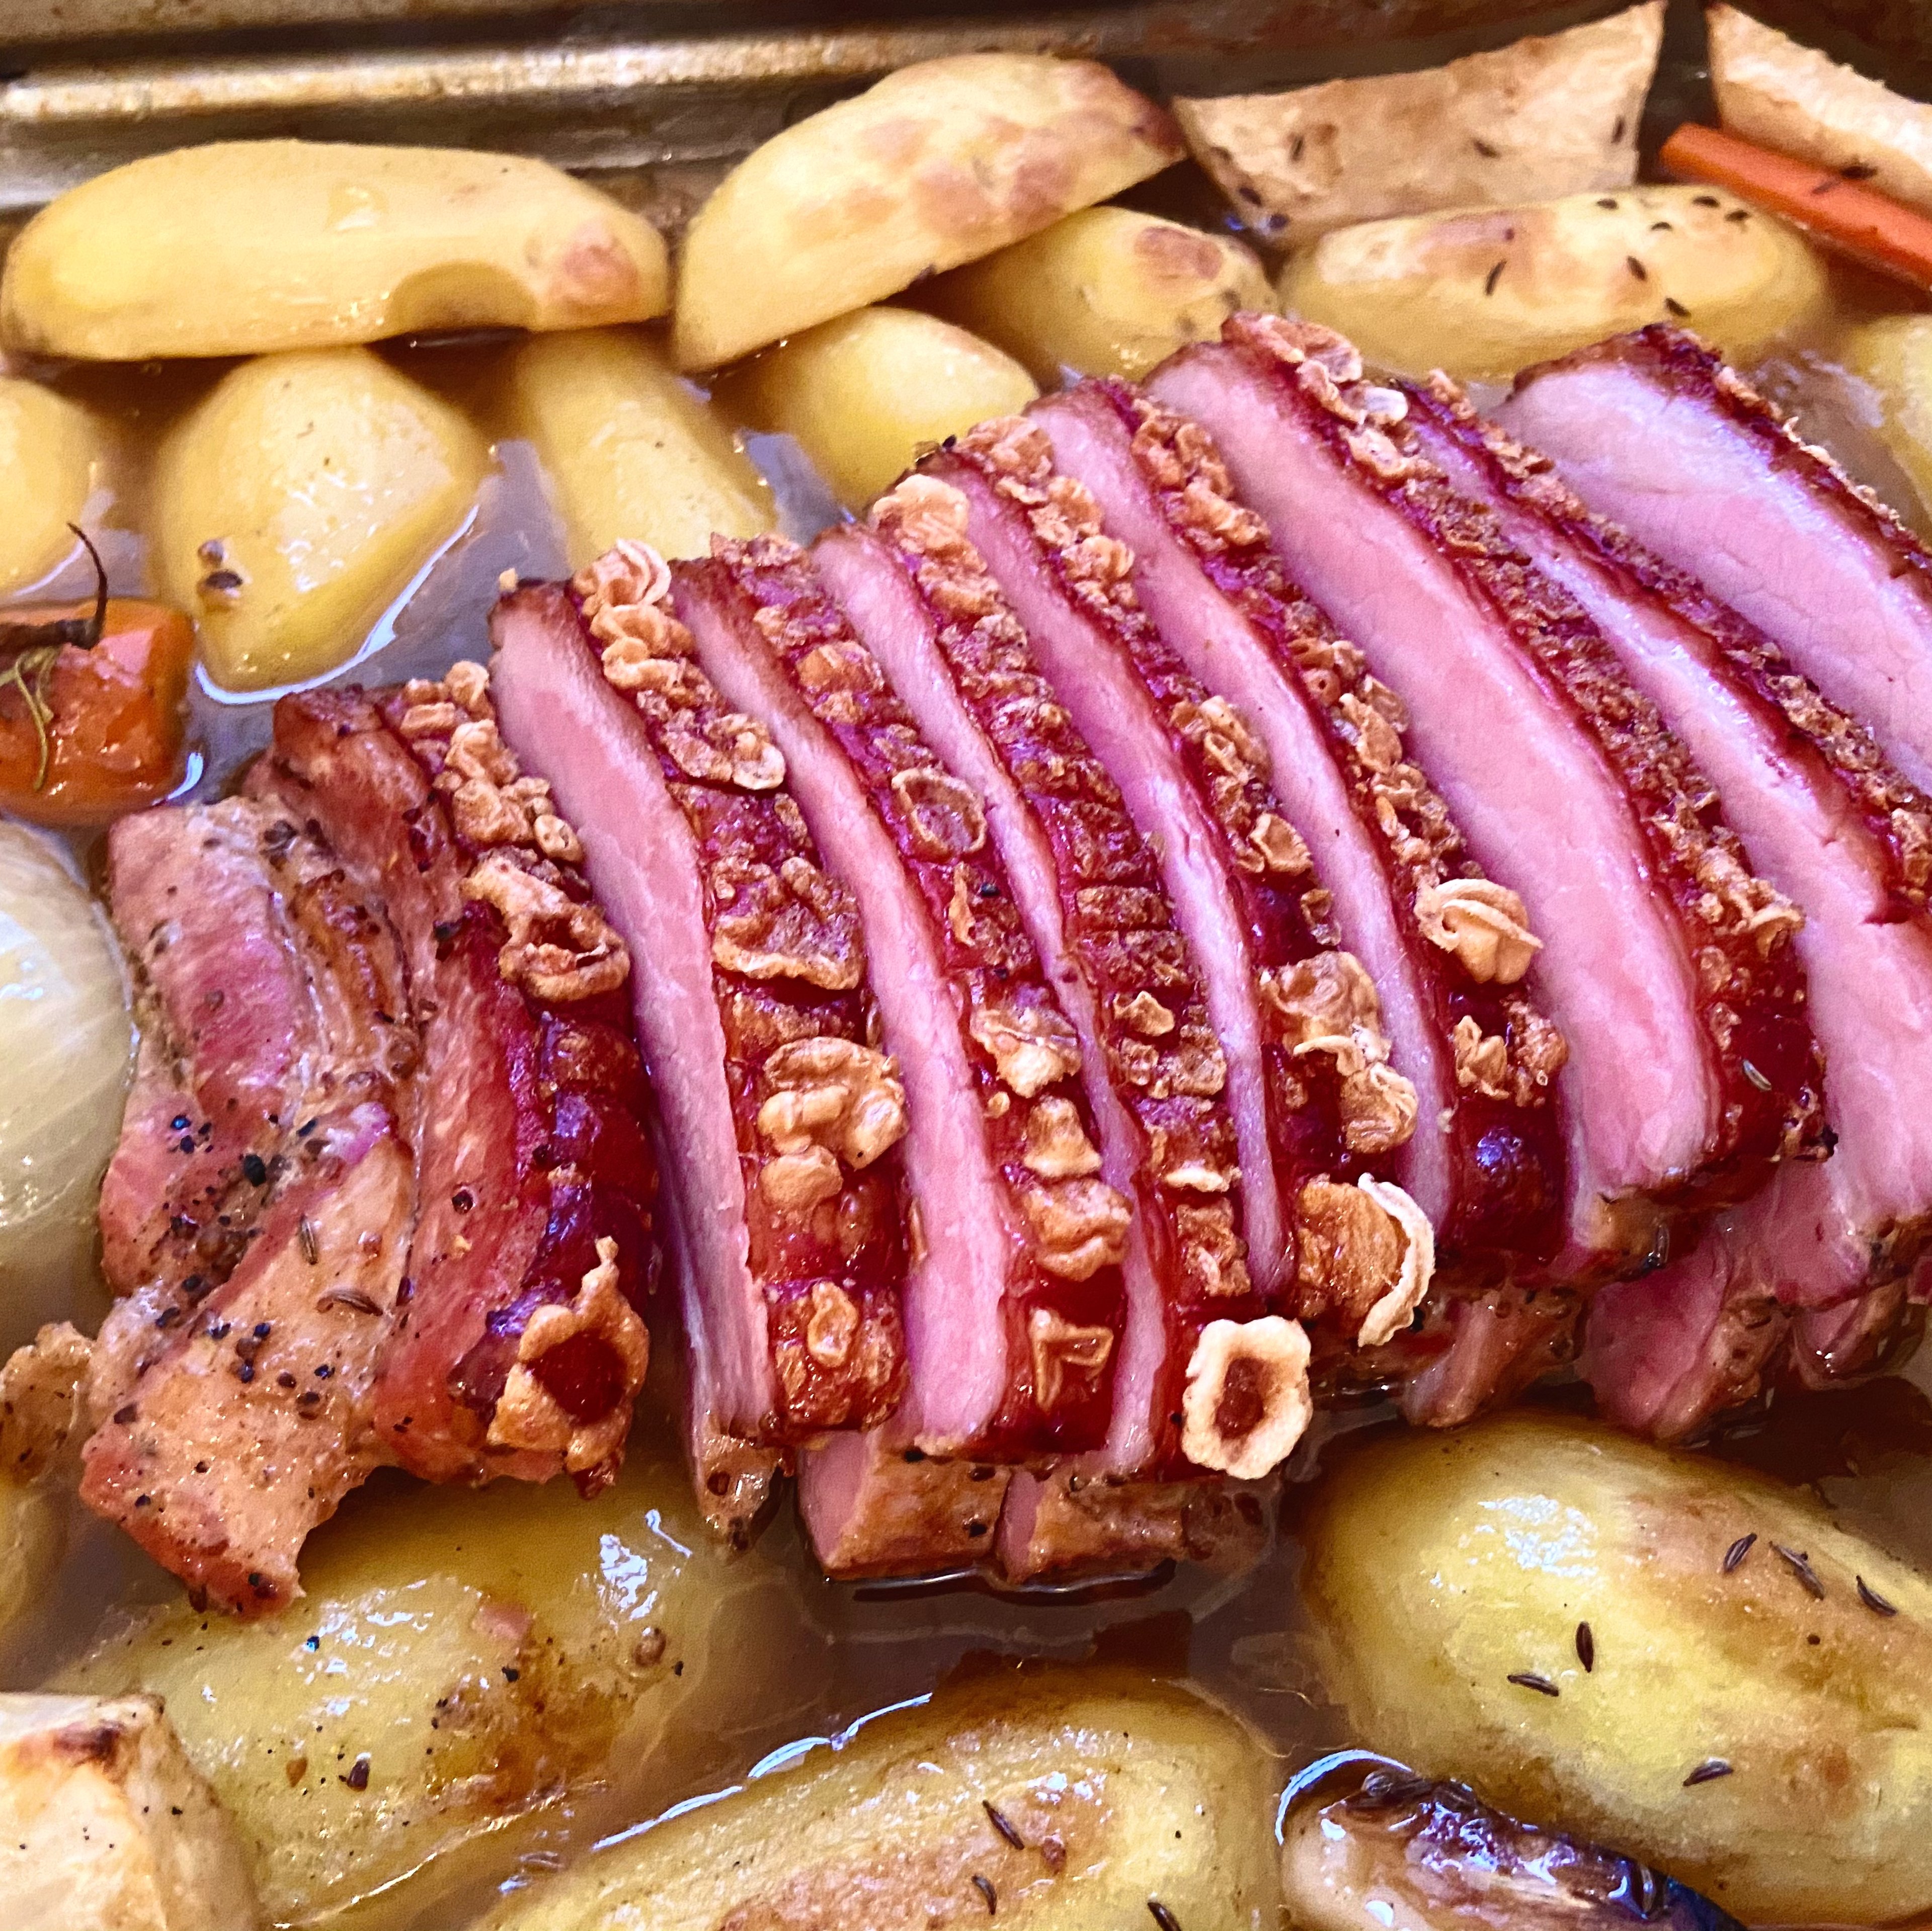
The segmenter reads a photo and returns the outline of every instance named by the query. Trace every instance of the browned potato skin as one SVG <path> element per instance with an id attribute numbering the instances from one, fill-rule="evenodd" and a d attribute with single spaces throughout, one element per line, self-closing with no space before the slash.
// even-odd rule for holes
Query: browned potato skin
<path id="1" fill-rule="evenodd" d="M 1662 0 L 1646 0 L 1610 18 L 1415 72 L 1335 80 L 1282 94 L 1177 100 L 1174 109 L 1194 154 L 1248 225 L 1293 244 L 1345 224 L 1454 207 L 1490 206 L 1627 187 L 1636 178 L 1637 129 L 1661 43 Z"/>
<path id="2" fill-rule="evenodd" d="M 1500 1808 L 1642 1858 L 1750 1923 L 1882 1924 L 1932 1910 L 1932 1729 L 1924 1721 L 1932 1668 L 1932 1580 L 1846 1530 L 1810 1498 L 1704 1458 L 1660 1450 L 1597 1426 L 1520 1412 L 1450 1434 L 1385 1440 L 1349 1457 L 1322 1484 L 1306 1531 L 1305 1594 L 1325 1642 L 1328 1685 L 1360 1741 L 1435 1777 L 1462 1779 Z M 1731 1771 L 1687 1786 L 1686 1777 L 1714 1759 Z M 1590 1624 L 1593 1669 L 1582 1666 L 1576 1630 Z M 1822 1597 L 1777 1546 L 1806 1558 Z M 1861 1596 L 1858 1579 L 1897 1613 L 1883 1615 Z M 1748 1552 L 1727 1571 L 1726 1554 L 1748 1536 Z M 1510 1680 L 1528 1673 L 1558 1693 Z"/>
<path id="3" fill-rule="evenodd" d="M 986 339 L 1022 363 L 1042 386 L 1057 385 L 1064 370 L 1137 379 L 1188 341 L 1215 339 L 1228 315 L 1274 305 L 1260 262 L 1241 244 L 1148 214 L 1110 206 L 1084 210 L 1011 247 L 920 287 L 918 305 Z"/>
<path id="4" fill-rule="evenodd" d="M 488 1931 L 891 1931 L 982 1927 L 993 1915 L 1000 1931 L 1090 1931 L 1150 1922 L 1152 1899 L 1190 1931 L 1274 1931 L 1280 1921 L 1273 1825 L 1274 1781 L 1265 1754 L 1235 1721 L 1204 1700 L 1121 1671 L 1003 1666 L 937 1693 L 926 1707 L 878 1717 L 842 1744 L 608 1851 L 500 1907 Z"/>
<path id="5" fill-rule="evenodd" d="M 683 242 L 673 320 L 675 358 L 684 369 L 711 368 L 1012 243 L 1078 208 L 1106 199 L 1180 157 L 1182 147 L 1169 116 L 1097 64 L 1036 55 L 990 54 L 950 56 L 898 69 L 856 98 L 836 104 L 774 136 L 734 169 L 699 211 Z"/>

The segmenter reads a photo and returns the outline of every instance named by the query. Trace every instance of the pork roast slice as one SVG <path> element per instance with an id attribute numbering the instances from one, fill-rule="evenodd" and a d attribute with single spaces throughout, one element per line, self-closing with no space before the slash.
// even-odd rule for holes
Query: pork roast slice
<path id="1" fill-rule="evenodd" d="M 1893 763 L 1917 785 L 1932 790 L 1932 555 L 1873 495 L 1850 482 L 1822 449 L 1802 442 L 1762 400 L 1691 334 L 1660 324 L 1526 372 L 1498 414 L 1504 427 L 1550 457 L 1564 479 L 1592 509 L 1615 520 L 1662 559 L 1690 573 L 1762 631 L 1834 703 L 1867 722 Z"/>
<path id="2" fill-rule="evenodd" d="M 394 1330 L 385 1345 L 375 1391 L 376 1418 L 395 1458 L 425 1479 L 477 1482 L 500 1475 L 540 1480 L 567 1470 L 588 1492 L 615 1477 L 649 1354 L 642 1311 L 658 1266 L 650 1214 L 656 1179 L 641 1120 L 646 1096 L 622 988 L 630 961 L 575 867 L 580 848 L 541 779 L 525 775 L 500 733 L 484 670 L 463 663 L 446 679 L 372 694 L 344 688 L 286 697 L 276 707 L 272 748 L 249 772 L 248 790 L 323 838 L 363 904 L 386 915 L 400 940 L 410 1013 L 422 1041 L 419 1105 L 412 1129 L 417 1214 Z"/>
<path id="3" fill-rule="evenodd" d="M 957 487 L 969 502 L 968 532 L 1027 630 L 1037 661 L 1080 733 L 1106 766 L 1151 850 L 1198 970 L 1207 1007 L 1228 1061 L 1227 1100 L 1237 1132 L 1250 1271 L 1265 1301 L 1314 1328 L 1320 1354 L 1387 1336 L 1388 1317 L 1366 1319 L 1383 1287 L 1358 1305 L 1340 1291 L 1327 1220 L 1335 1191 L 1369 1172 L 1382 1173 L 1415 1126 L 1415 1090 L 1390 1064 L 1374 982 L 1335 938 L 1330 896 L 1268 782 L 1265 751 L 1244 716 L 1186 671 L 1141 608 L 1132 585 L 1132 551 L 1104 527 L 1097 504 L 1081 483 L 1054 472 L 1047 433 L 1029 418 L 1012 416 L 981 424 L 926 461 L 924 471 Z"/>
<path id="4" fill-rule="evenodd" d="M 1829 1161 L 1789 1165 L 1760 1195 L 1718 1216 L 1698 1250 L 1592 1309 L 1586 1366 L 1606 1408 L 1628 1424 L 1682 1435 L 1719 1407 L 1753 1393 L 1784 1329 L 1776 1309 L 1828 1309 L 1867 1296 L 1892 1306 L 1932 1224 L 1932 1123 L 1916 1099 L 1932 1078 L 1932 929 L 1925 898 L 1932 875 L 1932 802 L 1888 763 L 1864 727 L 1827 700 L 1762 632 L 1616 526 L 1591 514 L 1543 457 L 1481 420 L 1452 386 L 1441 380 L 1412 397 L 1410 419 L 1422 448 L 1463 489 L 1490 506 L 1512 541 L 1580 603 L 1718 789 L 1754 868 L 1804 909 L 1792 947 L 1810 982 L 1806 1009 L 1823 1056 L 1822 1094 L 1833 1144 Z M 1833 1364 L 1840 1373 L 1855 1367 L 1840 1342 Z M 1868 1324 L 1866 1345 L 1882 1345 L 1882 1323 Z"/>
<path id="5" fill-rule="evenodd" d="M 635 1019 L 661 1112 L 692 1381 L 698 1496 L 721 1528 L 740 1530 L 770 1472 L 756 1451 L 881 1422 L 896 1408 L 905 1381 L 900 1298 L 905 1270 L 899 1141 L 905 1126 L 905 1092 L 879 1041 L 856 908 L 849 891 L 824 870 L 799 808 L 784 787 L 785 761 L 761 724 L 729 708 L 696 664 L 692 636 L 670 612 L 669 571 L 653 552 L 623 543 L 566 584 L 525 585 L 500 601 L 491 622 L 505 730 L 580 826 L 587 874 L 631 949 Z"/>
<path id="6" fill-rule="evenodd" d="M 802 1459 L 800 1495 L 823 1561 L 832 1568 L 943 1567 L 976 1559 L 998 1506 L 990 1469 L 944 1472 L 951 1460 L 1020 1462 L 1099 1448 L 1110 1417 L 1129 1204 L 1102 1180 L 1080 1070 L 1079 1042 L 1040 970 L 974 790 L 940 763 L 798 547 L 770 538 L 714 545 L 712 559 L 674 569 L 674 601 L 697 643 L 699 664 L 728 703 L 764 719 L 786 761 L 788 784 L 828 865 L 859 904 L 884 1038 L 908 1095 L 904 1159 L 916 1226 L 904 1299 L 909 1391 L 863 1465 L 850 1441 Z M 908 1518 L 929 1531 L 915 1552 Z"/>
<path id="7" fill-rule="evenodd" d="M 1356 352 L 1333 332 L 1269 316 L 1237 316 L 1222 343 L 1183 350 L 1150 381 L 1155 397 L 1200 421 L 1214 436 L 1244 500 L 1265 516 L 1288 567 L 1360 646 L 1371 669 L 1402 693 L 1416 745 L 1484 867 L 1511 877 L 1541 943 L 1532 982 L 1571 1049 L 1559 1081 L 1569 1142 L 1568 1236 L 1556 1272 L 1572 1278 L 1630 1267 L 1652 1251 L 1669 1210 L 1742 1197 L 1817 1131 L 1816 1096 L 1804 1085 L 1810 1059 L 1789 939 L 1799 914 L 1744 865 L 1710 789 L 1576 604 L 1507 544 L 1489 513 L 1459 496 L 1415 446 L 1400 394 L 1364 383 Z M 1520 928 L 1501 923 L 1492 884 L 1445 880 L 1431 911 L 1473 945 L 1521 944 Z"/>
<path id="8" fill-rule="evenodd" d="M 1471 863 L 1459 827 L 1403 742 L 1406 712 L 1283 570 L 1262 518 L 1235 499 L 1227 471 L 1205 430 L 1122 382 L 1091 380 L 1035 405 L 1031 413 L 1052 437 L 1055 466 L 1088 487 L 1110 528 L 1134 550 L 1138 598 L 1169 646 L 1201 682 L 1238 709 L 1268 751 L 1272 787 L 1309 844 L 1337 925 L 1376 982 L 1394 1064 L 1410 1078 L 1419 1098 L 1419 1127 L 1394 1156 L 1394 1176 L 1437 1227 L 1439 1278 L 1483 1261 L 1548 1261 L 1561 1237 L 1564 1182 L 1561 1125 L 1550 1086 L 1566 1049 L 1517 981 L 1502 983 L 1488 959 L 1480 978 L 1438 923 L 1426 935 L 1417 899 L 1448 875 L 1469 876 Z"/>

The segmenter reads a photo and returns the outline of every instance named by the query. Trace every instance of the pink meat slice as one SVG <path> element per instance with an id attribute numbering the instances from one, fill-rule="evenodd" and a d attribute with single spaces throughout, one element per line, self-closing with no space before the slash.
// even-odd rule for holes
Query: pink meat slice
<path id="1" fill-rule="evenodd" d="M 526 585 L 500 601 L 491 625 L 505 729 L 580 826 L 587 874 L 636 961 L 632 1003 L 662 1114 L 674 1245 L 692 1373 L 691 1428 L 700 1499 L 718 1528 L 737 1534 L 770 1483 L 770 1454 L 836 1429 L 870 1427 L 894 1412 L 904 1387 L 902 1089 L 876 1038 L 857 912 L 848 892 L 825 871 L 764 727 L 729 707 L 694 662 L 695 643 L 669 609 L 670 574 L 652 552 L 626 544 L 566 585 Z"/>
<path id="2" fill-rule="evenodd" d="M 676 568 L 676 605 L 696 640 L 700 664 L 728 701 L 766 721 L 814 839 L 860 903 L 884 1035 L 908 1094 L 906 1166 L 919 1228 L 905 1297 L 909 1390 L 896 1415 L 864 1448 L 841 1441 L 801 1459 L 801 1503 L 828 1568 L 939 1567 L 974 1558 L 998 1507 L 992 1470 L 952 1468 L 934 1457 L 1008 1462 L 1078 1453 L 1101 1444 L 1110 1413 L 1129 1205 L 1102 1180 L 1079 1072 L 1078 1040 L 1045 982 L 973 790 L 940 763 L 797 547 L 773 538 L 747 545 L 716 542 L 711 560 Z"/>
<path id="3" fill-rule="evenodd" d="M 1208 432 L 1124 383 L 1093 380 L 1035 405 L 1031 413 L 1052 437 L 1055 466 L 1084 484 L 1136 557 L 1134 583 L 1142 605 L 1192 673 L 1239 709 L 1268 748 L 1274 790 L 1310 846 L 1340 930 L 1376 985 L 1396 1064 L 1418 1093 L 1419 1126 L 1395 1156 L 1394 1176 L 1437 1226 L 1441 1277 L 1467 1270 L 1473 1257 L 1547 1261 L 1560 1237 L 1564 1180 L 1561 1125 L 1550 1087 L 1564 1051 L 1560 1037 L 1521 989 L 1475 977 L 1458 953 L 1425 937 L 1414 909 L 1417 892 L 1432 879 L 1472 868 L 1460 829 L 1403 741 L 1406 712 L 1283 571 L 1262 520 L 1240 502 Z M 1503 1042 L 1503 1067 L 1458 1078 L 1456 1039 L 1466 1020 L 1479 1039 Z"/>
<path id="4" fill-rule="evenodd" d="M 1834 704 L 1866 721 L 1893 763 L 1916 784 L 1932 789 L 1932 554 L 1874 496 L 1852 484 L 1822 450 L 1803 442 L 1757 395 L 1693 336 L 1660 324 L 1526 373 L 1498 415 L 1505 428 L 1550 457 L 1564 479 L 1592 508 L 1620 524 L 1661 559 L 1688 572 L 1764 633 Z"/>
<path id="5" fill-rule="evenodd" d="M 500 735 L 483 669 L 460 664 L 445 679 L 372 694 L 351 690 L 306 693 L 278 704 L 272 751 L 250 772 L 248 789 L 323 836 L 362 901 L 382 908 L 400 941 L 410 1006 L 423 1039 L 419 1108 L 413 1135 L 418 1206 L 402 1311 L 385 1348 L 375 1393 L 378 1423 L 404 1465 L 430 1480 L 543 1480 L 566 1470 L 591 1492 L 615 1477 L 648 1354 L 642 1313 L 658 1267 L 650 1215 L 656 1177 L 641 1119 L 646 1099 L 623 988 L 630 961 L 574 865 L 579 846 L 541 779 L 526 776 Z"/>
<path id="6" fill-rule="evenodd" d="M 1414 1089 L 1391 1068 L 1373 982 L 1339 948 L 1324 888 L 1300 834 L 1283 814 L 1267 779 L 1264 753 L 1243 715 L 1207 690 L 1182 664 L 1141 608 L 1130 577 L 1133 553 L 1105 528 L 1096 502 L 1078 480 L 1055 473 L 1046 432 L 1026 417 L 980 424 L 922 466 L 962 490 L 970 508 L 968 532 L 1027 630 L 1038 661 L 1078 730 L 1114 778 L 1139 830 L 1159 856 L 1162 878 L 1198 970 L 1209 1014 L 1228 1060 L 1227 1098 L 1240 1150 L 1250 1271 L 1270 1303 L 1312 1318 L 1327 1305 L 1319 1245 L 1298 1240 L 1304 1187 L 1381 1170 L 1414 1129 Z M 1346 1072 L 1342 1054 L 1301 1051 L 1304 1033 L 1335 1034 L 1288 1021 L 1280 1005 L 1300 975 L 1311 985 L 1346 975 L 1358 997 Z"/>
<path id="7" fill-rule="evenodd" d="M 1402 424 L 1403 397 L 1362 382 L 1359 357 L 1333 333 L 1270 317 L 1240 317 L 1227 325 L 1225 343 L 1181 351 L 1148 384 L 1156 398 L 1199 420 L 1214 437 L 1244 499 L 1267 519 L 1288 568 L 1361 646 L 1375 672 L 1400 690 L 1411 712 L 1414 742 L 1484 867 L 1511 877 L 1542 945 L 1532 980 L 1570 1047 L 1560 1081 L 1568 1122 L 1571 1198 L 1559 1276 L 1612 1272 L 1642 1259 L 1658 1240 L 1667 1210 L 1745 1195 L 1818 1131 L 1815 1072 L 1788 935 L 1798 915 L 1743 865 L 1706 780 L 1695 770 L 1579 608 L 1508 544 L 1488 513 L 1455 493 Z"/>
<path id="8" fill-rule="evenodd" d="M 1808 974 L 1809 1020 L 1823 1054 L 1825 1111 L 1834 1138 L 1829 1160 L 1787 1163 L 1761 1194 L 1718 1215 L 1695 1252 L 1640 1282 L 1618 1287 L 1591 1311 L 1587 1366 L 1604 1405 L 1628 1424 L 1678 1435 L 1755 1389 L 1785 1330 L 1778 1309 L 1826 1309 L 1868 1295 L 1892 1302 L 1932 1227 L 1932 1126 L 1914 1100 L 1932 1078 L 1932 931 L 1925 900 L 1932 877 L 1932 802 L 1888 763 L 1863 727 L 1825 698 L 1755 627 L 1582 504 L 1542 457 L 1481 421 L 1450 385 L 1442 382 L 1413 397 L 1411 419 L 1421 445 L 1456 483 L 1491 507 L 1512 540 L 1582 604 L 1715 784 L 1754 868 L 1805 909 L 1792 945 Z"/>

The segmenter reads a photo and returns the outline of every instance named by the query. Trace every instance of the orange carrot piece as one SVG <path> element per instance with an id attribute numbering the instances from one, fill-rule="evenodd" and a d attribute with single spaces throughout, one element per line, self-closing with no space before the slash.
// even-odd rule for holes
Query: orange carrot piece
<path id="1" fill-rule="evenodd" d="M 1688 123 L 1678 127 L 1664 143 L 1660 155 L 1664 166 L 1681 178 L 1721 187 L 1803 227 L 1819 241 L 1922 289 L 1932 288 L 1932 219 L 1838 171 L 1781 154 L 1712 127 Z"/>

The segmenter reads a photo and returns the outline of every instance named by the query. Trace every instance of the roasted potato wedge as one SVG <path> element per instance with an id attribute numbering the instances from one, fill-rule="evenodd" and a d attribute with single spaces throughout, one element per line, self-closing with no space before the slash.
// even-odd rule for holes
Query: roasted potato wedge
<path id="1" fill-rule="evenodd" d="M 190 1762 L 156 1699 L 9 1694 L 0 1696 L 0 1920 L 12 1931 L 251 1931 L 262 1922 L 234 1827 Z"/>
<path id="2" fill-rule="evenodd" d="M 1856 167 L 1874 188 L 1932 213 L 1932 105 L 1911 100 L 1798 43 L 1731 6 L 1720 4 L 1707 8 L 1712 80 L 1724 128 L 1758 145 L 1829 168 Z"/>
<path id="3" fill-rule="evenodd" d="M 1932 1910 L 1932 1730 L 1924 1723 L 1924 1684 L 1932 1673 L 1932 1581 L 1844 1529 L 1809 1498 L 1719 1464 L 1552 1417 L 1516 1414 L 1450 1434 L 1384 1441 L 1347 1460 L 1321 1489 L 1308 1528 L 1307 1598 L 1327 1644 L 1326 1676 L 1357 1737 L 1432 1776 L 1463 1779 L 1502 1807 L 1646 1858 L 1748 1922 L 1878 1924 Z"/>
<path id="4" fill-rule="evenodd" d="M 712 367 L 1013 242 L 1078 208 L 1104 199 L 1180 158 L 1182 147 L 1168 115 L 1097 64 L 1024 53 L 950 56 L 898 69 L 862 94 L 805 119 L 766 142 L 731 172 L 700 211 L 683 241 L 674 315 L 676 358 L 684 369 Z"/>
<path id="5" fill-rule="evenodd" d="M 980 1927 L 991 1917 L 1020 1931 L 1089 1931 L 1148 1921 L 1150 1903 L 1168 1914 L 1161 1921 L 1216 1931 L 1271 1931 L 1279 1920 L 1270 1772 L 1265 1755 L 1238 1723 L 1200 1699 L 1112 1671 L 1002 1669 L 940 1693 L 923 1707 L 883 1716 L 784 1771 L 607 1851 L 500 1908 L 488 1931 L 713 1931 L 722 1924 Z"/>
<path id="6" fill-rule="evenodd" d="M 882 306 L 860 310 L 813 329 L 761 355 L 719 384 L 721 404 L 758 429 L 791 435 L 799 442 L 842 503 L 857 508 L 889 487 L 923 449 L 987 418 L 1023 409 L 1039 392 L 1024 368 L 1000 350 L 945 321 L 914 310 Z"/>
<path id="7" fill-rule="evenodd" d="M 0 281 L 0 341 L 17 350 L 100 360 L 236 355 L 363 343 L 404 334 L 490 326 L 550 329 L 644 319 L 664 311 L 670 284 L 665 244 L 650 224 L 548 163 L 526 157 L 460 150 L 266 140 L 184 146 L 110 170 L 56 198 L 13 241 Z"/>
<path id="8" fill-rule="evenodd" d="M 204 660 L 216 683 L 248 691 L 314 679 L 353 656 L 376 618 L 458 525 L 473 501 L 488 462 L 483 441 L 462 416 L 366 349 L 345 348 L 263 357 L 232 370 L 170 434 L 159 454 L 154 492 L 156 564 L 172 600 L 194 614 Z"/>
<path id="9" fill-rule="evenodd" d="M 1334 231 L 1290 260 L 1280 286 L 1285 310 L 1347 334 L 1372 363 L 1410 375 L 1440 367 L 1460 379 L 1503 380 L 1528 364 L 1657 320 L 1678 320 L 1712 342 L 1734 363 L 1750 364 L 1776 337 L 1800 329 L 1824 313 L 1829 291 L 1822 258 L 1790 226 L 1718 191 L 1687 185 L 1644 187 L 1506 208 L 1377 222 Z"/>
<path id="10" fill-rule="evenodd" d="M 652 343 L 634 331 L 602 330 L 535 337 L 515 352 L 510 368 L 510 422 L 535 447 L 565 523 L 572 567 L 586 564 L 621 537 L 641 540 L 668 557 L 704 555 L 711 532 L 746 538 L 776 527 L 772 493 L 728 428 L 672 370 Z"/>
<path id="11" fill-rule="evenodd" d="M 462 1867 L 461 1848 L 489 1840 L 501 1864 L 506 1826 L 615 1778 L 647 1805 L 686 1793 L 653 1752 L 674 1720 L 686 1741 L 721 1723 L 707 1703 L 756 1692 L 756 1636 L 747 1626 L 762 1586 L 754 1565 L 730 1566 L 702 1541 L 674 1456 L 633 1461 L 615 1486 L 588 1504 L 556 1489 L 507 1483 L 480 1492 L 377 1486 L 313 1537 L 304 1555 L 304 1597 L 278 1618 L 250 1623 L 196 1612 L 184 1603 L 142 1614 L 62 1676 L 58 1687 L 114 1694 L 137 1690 L 164 1696 L 190 1758 L 237 1819 L 263 1906 L 278 1923 L 332 1924 L 358 1899 L 405 1879 L 435 1896 L 428 1861 Z"/>
<path id="12" fill-rule="evenodd" d="M 1174 111 L 1195 156 L 1250 226 L 1293 244 L 1349 223 L 1456 207 L 1492 206 L 1627 187 L 1635 180 L 1637 130 L 1661 46 L 1663 0 L 1646 0 L 1610 18 L 1420 71 L 1333 81 L 1283 94 L 1176 100 Z"/>
<path id="13" fill-rule="evenodd" d="M 35 382 L 0 376 L 0 595 L 34 582 L 50 571 L 75 545 L 70 525 L 77 525 L 106 464 L 108 437 L 104 425 L 92 412 Z"/>
<path id="14" fill-rule="evenodd" d="M 1217 337 L 1222 321 L 1237 310 L 1270 308 L 1273 297 L 1259 261 L 1241 244 L 1151 215 L 1113 206 L 1082 210 L 1028 239 L 921 287 L 919 305 L 988 340 L 1021 361 L 1042 386 L 1058 384 L 1064 370 L 1138 378 L 1185 343 Z"/>

